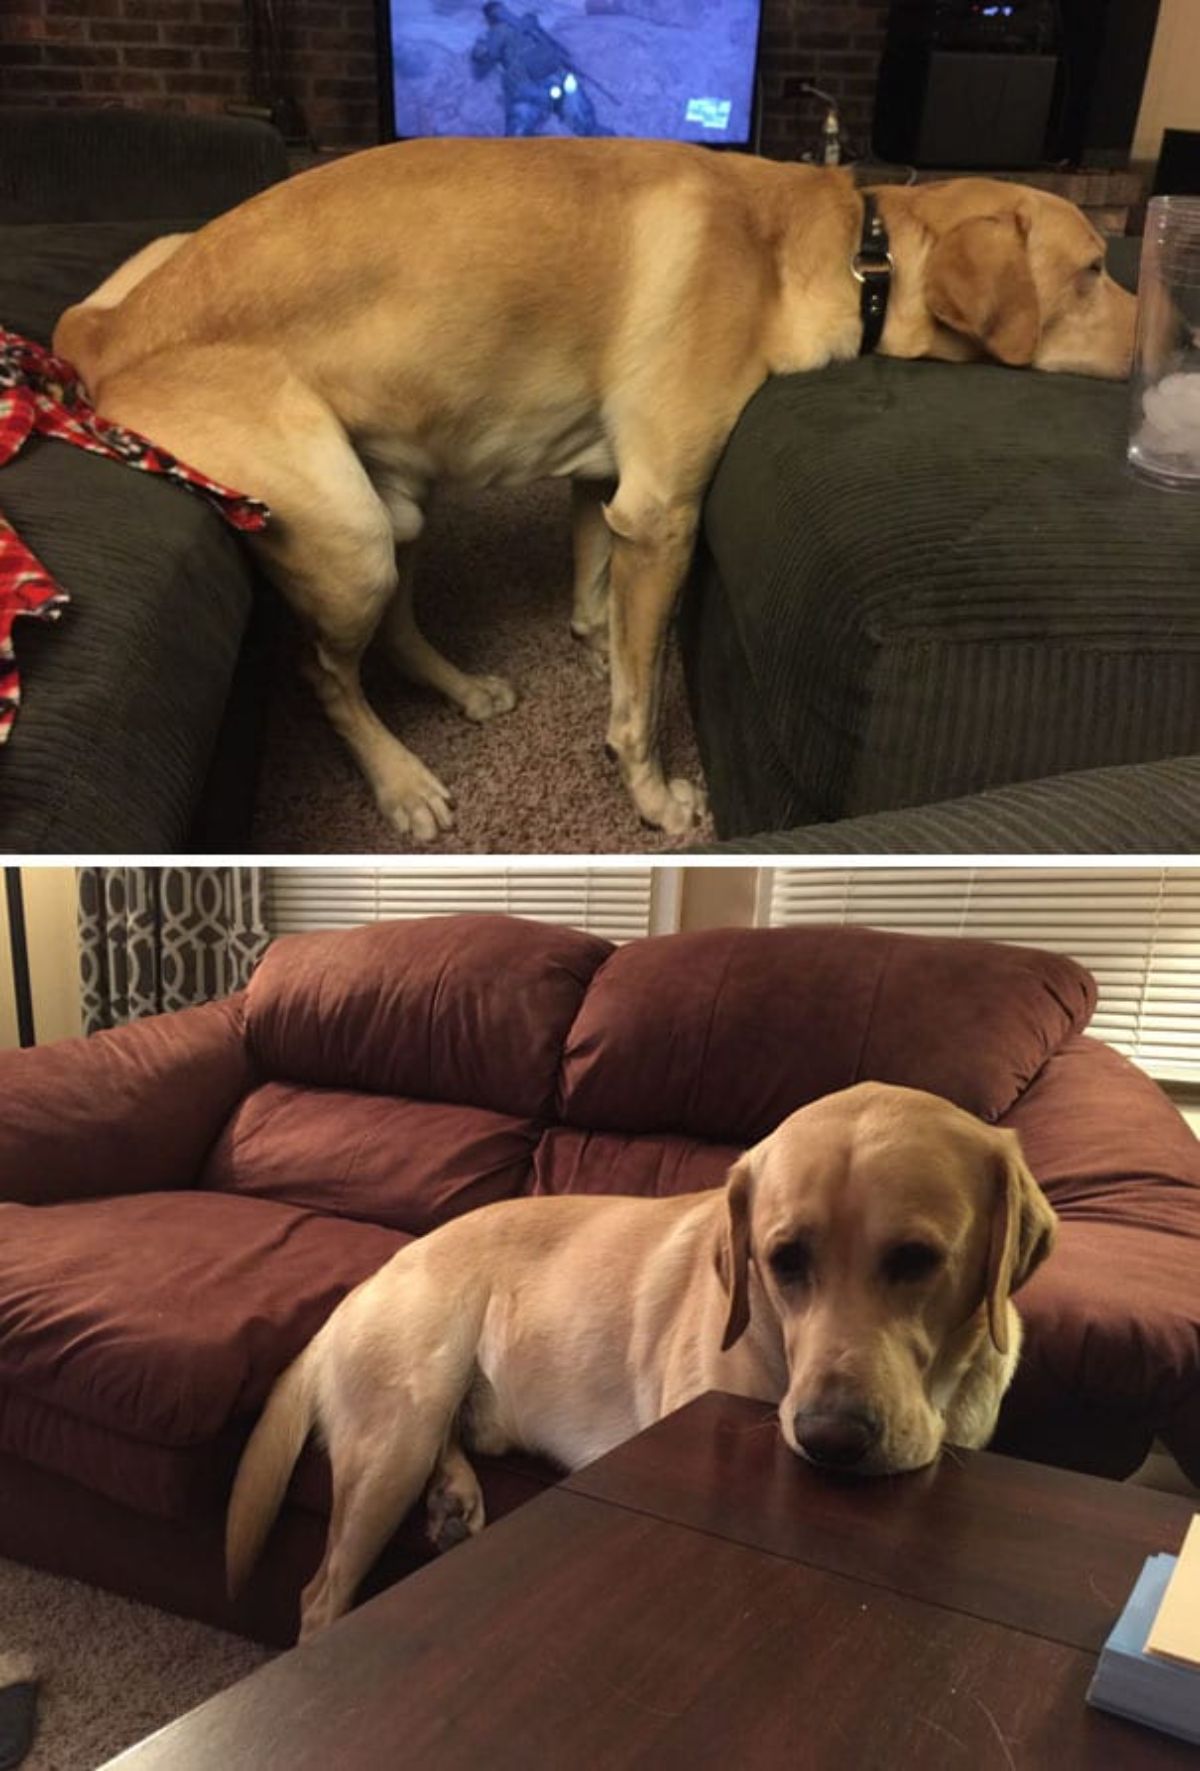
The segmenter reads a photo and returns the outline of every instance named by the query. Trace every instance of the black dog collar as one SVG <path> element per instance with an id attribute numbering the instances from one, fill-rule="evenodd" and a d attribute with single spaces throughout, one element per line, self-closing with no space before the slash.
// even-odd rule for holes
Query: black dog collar
<path id="1" fill-rule="evenodd" d="M 873 195 L 864 192 L 862 232 L 859 247 L 851 263 L 852 273 L 861 286 L 860 308 L 863 327 L 860 354 L 869 354 L 875 350 L 881 338 L 886 318 L 894 266 L 888 234 Z"/>

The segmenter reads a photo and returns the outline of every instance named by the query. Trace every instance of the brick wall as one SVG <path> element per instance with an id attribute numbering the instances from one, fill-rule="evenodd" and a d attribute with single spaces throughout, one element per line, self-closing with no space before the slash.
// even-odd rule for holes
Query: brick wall
<path id="1" fill-rule="evenodd" d="M 127 105 L 211 112 L 250 95 L 244 0 L 0 0 L 0 102 L 63 105 Z M 798 90 L 807 80 L 837 94 L 852 135 L 865 147 L 887 0 L 765 0 L 763 43 L 764 152 L 792 158 L 813 145 L 820 130 L 821 108 Z M 373 0 L 285 0 L 291 89 L 322 146 L 356 145 L 376 139 L 377 115 Z"/>
<path id="2" fill-rule="evenodd" d="M 838 98 L 844 123 L 858 152 L 865 155 L 869 147 L 876 77 L 889 0 L 845 0 L 840 4 L 810 0 L 764 0 L 761 70 L 763 101 L 763 151 L 774 158 L 795 158 L 815 145 L 823 118 L 822 106 L 799 91 L 803 84 L 814 84 Z"/>

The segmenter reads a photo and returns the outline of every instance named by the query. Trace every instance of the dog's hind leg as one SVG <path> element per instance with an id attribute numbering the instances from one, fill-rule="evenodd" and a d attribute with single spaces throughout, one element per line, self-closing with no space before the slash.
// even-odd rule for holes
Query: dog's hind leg
<path id="1" fill-rule="evenodd" d="M 124 262 L 80 302 L 64 310 L 54 330 L 52 348 L 76 367 L 90 391 L 94 389 L 94 381 L 101 368 L 103 345 L 108 332 L 110 312 L 136 287 L 170 258 L 190 237 L 186 234 L 160 236 Z"/>
<path id="2" fill-rule="evenodd" d="M 335 1442 L 329 1447 L 333 1469 L 333 1499 L 327 1545 L 323 1561 L 302 1595 L 300 1637 L 304 1641 L 336 1620 L 348 1609 L 362 1580 L 425 1487 L 440 1451 L 444 1423 L 402 1412 L 403 1418 L 393 1418 L 388 1432 L 355 1439 L 353 1445 Z"/>
<path id="3" fill-rule="evenodd" d="M 379 808 L 397 830 L 427 842 L 452 825 L 450 792 L 384 725 L 367 703 L 360 680 L 360 660 L 398 586 L 392 522 L 339 422 L 324 401 L 266 351 L 214 345 L 166 354 L 104 380 L 95 398 L 103 415 L 140 431 L 194 467 L 269 503 L 273 521 L 250 543 L 313 637 L 308 673 L 328 717 L 353 753 L 373 790 Z M 422 519 L 414 506 L 414 537 Z"/>
<path id="4" fill-rule="evenodd" d="M 509 683 L 498 676 L 478 676 L 464 673 L 434 647 L 421 631 L 416 620 L 413 599 L 413 546 L 400 544 L 397 557 L 398 586 L 382 620 L 382 639 L 393 660 L 410 680 L 433 688 L 471 720 L 481 722 L 515 707 L 517 696 Z"/>
<path id="5" fill-rule="evenodd" d="M 483 1497 L 476 1472 L 464 1453 L 456 1436 L 452 1436 L 445 1445 L 426 1494 L 426 1536 L 439 1552 L 444 1552 L 482 1530 L 486 1521 Z"/>
<path id="6" fill-rule="evenodd" d="M 612 489 L 610 484 L 576 480 L 572 484 L 572 513 L 574 580 L 571 632 L 584 646 L 586 660 L 595 674 L 607 678 L 609 666 L 609 587 L 613 537 L 604 516 L 604 500 Z"/>
<path id="7" fill-rule="evenodd" d="M 347 1297 L 321 1333 L 314 1392 L 316 1420 L 327 1444 L 332 1472 L 333 1504 L 325 1558 L 302 1598 L 302 1636 L 308 1636 L 343 1614 L 379 1552 L 456 1445 L 458 1416 L 476 1375 L 476 1359 L 490 1298 L 485 1279 L 460 1273 L 461 1234 L 446 1226 L 441 1235 L 417 1242 Z M 469 1468 L 460 1455 L 447 1461 L 453 1485 L 466 1497 Z"/>

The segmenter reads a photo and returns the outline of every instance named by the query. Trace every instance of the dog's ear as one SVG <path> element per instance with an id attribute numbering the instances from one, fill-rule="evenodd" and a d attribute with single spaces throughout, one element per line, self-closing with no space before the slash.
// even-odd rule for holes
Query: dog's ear
<path id="1" fill-rule="evenodd" d="M 1004 1144 L 995 1163 L 995 1187 L 988 1246 L 986 1302 L 991 1339 L 1001 1355 L 1008 1352 L 1008 1299 L 1021 1287 L 1052 1250 L 1058 1221 L 1042 1190 L 1025 1163 L 1015 1132 L 1004 1132 Z"/>
<path id="2" fill-rule="evenodd" d="M 730 1169 L 724 1193 L 725 1208 L 716 1247 L 715 1258 L 717 1271 L 729 1299 L 728 1315 L 721 1345 L 721 1351 L 728 1351 L 740 1338 L 749 1323 L 750 1200 L 752 1183 L 752 1171 L 748 1155 L 743 1157 Z"/>
<path id="3" fill-rule="evenodd" d="M 999 216 L 973 217 L 952 227 L 938 239 L 928 258 L 925 289 L 927 303 L 936 320 L 980 344 L 990 355 L 1011 366 L 1027 366 L 1033 361 L 1040 330 L 1038 299 L 1029 264 L 1027 244 L 1028 223 L 1016 212 Z"/>

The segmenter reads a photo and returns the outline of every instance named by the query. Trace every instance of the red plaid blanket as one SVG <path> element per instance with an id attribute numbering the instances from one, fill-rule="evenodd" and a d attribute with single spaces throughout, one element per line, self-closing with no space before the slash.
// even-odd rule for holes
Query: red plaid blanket
<path id="1" fill-rule="evenodd" d="M 165 477 L 208 499 L 232 526 L 242 531 L 260 531 L 270 518 L 267 505 L 212 481 L 140 436 L 102 419 L 92 408 L 72 366 L 40 346 L 0 327 L 0 467 L 15 457 L 33 432 L 57 438 L 89 451 Z M 12 624 L 21 615 L 55 621 L 70 599 L 21 540 L 0 510 L 0 745 L 7 741 L 20 701 L 20 687 L 12 643 Z"/>

